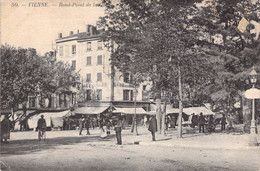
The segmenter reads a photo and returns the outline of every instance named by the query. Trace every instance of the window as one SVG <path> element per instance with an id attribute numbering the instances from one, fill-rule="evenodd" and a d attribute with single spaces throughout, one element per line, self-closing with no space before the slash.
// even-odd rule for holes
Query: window
<path id="1" fill-rule="evenodd" d="M 72 62 L 72 69 L 75 70 L 76 70 L 76 61 L 74 59 Z"/>
<path id="2" fill-rule="evenodd" d="M 76 54 L 76 45 L 72 45 L 72 54 Z"/>
<path id="3" fill-rule="evenodd" d="M 87 101 L 91 100 L 91 90 L 86 90 L 86 99 Z"/>
<path id="4" fill-rule="evenodd" d="M 63 56 L 68 56 L 69 54 L 69 45 L 66 45 L 65 48 L 65 55 Z"/>
<path id="5" fill-rule="evenodd" d="M 86 76 L 86 80 L 87 82 L 91 82 L 91 74 L 87 74 Z"/>
<path id="6" fill-rule="evenodd" d="M 60 46 L 59 49 L 60 56 L 63 56 L 63 46 Z"/>
<path id="7" fill-rule="evenodd" d="M 130 73 L 125 73 L 124 72 L 123 77 L 125 83 L 130 83 L 131 79 L 131 77 Z"/>
<path id="8" fill-rule="evenodd" d="M 97 73 L 97 81 L 102 81 L 102 73 Z"/>
<path id="9" fill-rule="evenodd" d="M 123 90 L 123 100 L 129 100 L 133 101 L 133 90 Z"/>
<path id="10" fill-rule="evenodd" d="M 145 91 L 147 86 L 148 85 L 143 85 L 143 90 Z"/>
<path id="11" fill-rule="evenodd" d="M 91 51 L 91 42 L 87 42 L 87 51 Z"/>
<path id="12" fill-rule="evenodd" d="M 97 65 L 102 65 L 102 55 L 98 55 L 97 58 Z"/>
<path id="13" fill-rule="evenodd" d="M 102 89 L 97 89 L 96 93 L 97 95 L 97 100 L 102 100 Z"/>
<path id="14" fill-rule="evenodd" d="M 102 41 L 98 41 L 98 50 L 101 50 L 102 48 Z"/>
<path id="15" fill-rule="evenodd" d="M 89 56 L 88 58 L 87 56 L 87 60 L 86 63 L 87 61 L 86 65 L 91 65 L 91 56 Z"/>

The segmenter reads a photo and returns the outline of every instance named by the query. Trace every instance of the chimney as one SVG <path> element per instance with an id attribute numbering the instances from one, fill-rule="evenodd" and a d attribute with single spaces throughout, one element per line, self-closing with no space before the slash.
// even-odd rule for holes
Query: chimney
<path id="1" fill-rule="evenodd" d="M 59 39 L 62 38 L 62 33 L 59 33 L 58 36 Z"/>
<path id="2" fill-rule="evenodd" d="M 77 31 L 77 34 L 79 34 L 79 28 Z"/>
<path id="3" fill-rule="evenodd" d="M 73 35 L 73 31 L 70 31 L 70 35 Z"/>
<path id="4" fill-rule="evenodd" d="M 91 33 L 91 25 L 86 25 L 86 33 L 89 34 Z"/>
<path id="5" fill-rule="evenodd" d="M 90 25 L 90 35 L 93 35 L 93 27 L 94 26 Z"/>
<path id="6" fill-rule="evenodd" d="M 93 35 L 97 34 L 97 27 L 93 26 L 92 29 L 92 34 L 95 34 Z"/>

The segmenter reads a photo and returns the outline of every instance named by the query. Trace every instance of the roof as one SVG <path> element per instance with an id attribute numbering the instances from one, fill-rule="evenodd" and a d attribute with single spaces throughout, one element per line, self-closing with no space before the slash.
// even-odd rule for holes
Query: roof
<path id="1" fill-rule="evenodd" d="M 61 42 L 74 40 L 81 41 L 85 40 L 86 39 L 96 39 L 101 37 L 103 33 L 103 31 L 102 30 L 98 30 L 96 31 L 91 35 L 86 32 L 82 32 L 75 34 L 70 35 L 68 36 L 56 39 L 57 44 L 58 43 Z"/>
<path id="2" fill-rule="evenodd" d="M 131 114 L 136 114 L 134 113 L 139 114 L 147 114 L 147 113 L 144 109 L 139 107 L 140 108 L 119 108 L 115 107 L 115 111 L 114 109 L 113 113 Z"/>
<path id="3" fill-rule="evenodd" d="M 77 108 L 74 112 L 76 114 L 100 114 L 102 113 L 109 108 L 109 106 L 103 107 L 105 106 L 97 106 L 93 107 L 93 106 L 91 107 L 81 107 Z"/>

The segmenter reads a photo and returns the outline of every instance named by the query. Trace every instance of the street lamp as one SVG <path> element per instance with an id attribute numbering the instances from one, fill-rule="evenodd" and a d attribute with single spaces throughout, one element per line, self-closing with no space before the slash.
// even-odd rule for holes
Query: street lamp
<path id="1" fill-rule="evenodd" d="M 255 98 L 252 98 L 252 117 L 250 129 L 250 137 L 249 146 L 258 146 L 256 134 L 255 116 Z M 254 70 L 254 66 L 252 71 L 251 71 L 249 75 L 251 84 L 252 84 L 252 89 L 256 88 L 255 87 L 255 85 L 257 81 L 257 73 L 255 69 Z"/>
<path id="2" fill-rule="evenodd" d="M 134 106 L 135 110 L 134 115 L 134 121 L 133 119 L 134 123 L 134 131 L 133 129 L 134 135 L 138 135 L 137 126 L 137 122 L 136 107 L 136 102 L 137 94 L 138 92 L 136 87 L 135 86 L 134 93 Z"/>

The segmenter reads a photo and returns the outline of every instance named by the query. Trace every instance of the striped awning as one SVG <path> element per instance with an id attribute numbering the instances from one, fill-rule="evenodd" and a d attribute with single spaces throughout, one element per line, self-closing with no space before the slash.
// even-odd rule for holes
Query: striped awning
<path id="1" fill-rule="evenodd" d="M 76 114 L 83 114 L 81 115 L 87 114 L 85 115 L 90 114 L 95 114 L 95 115 L 103 113 L 103 112 L 109 108 L 109 106 L 103 107 L 104 106 L 100 106 L 96 107 L 81 107 L 77 108 L 74 112 Z"/>
<path id="2" fill-rule="evenodd" d="M 131 114 L 135 114 L 136 111 L 136 114 L 147 114 L 147 113 L 144 109 L 139 107 L 140 108 L 121 108 L 115 107 L 115 111 L 114 109 L 113 113 Z"/>

